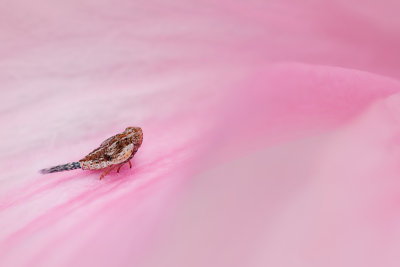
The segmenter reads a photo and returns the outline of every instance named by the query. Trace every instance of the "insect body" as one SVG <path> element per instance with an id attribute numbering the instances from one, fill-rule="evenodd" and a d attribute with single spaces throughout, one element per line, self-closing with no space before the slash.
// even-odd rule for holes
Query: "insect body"
<path id="1" fill-rule="evenodd" d="M 102 179 L 116 167 L 118 166 L 117 173 L 123 165 L 128 162 L 131 169 L 132 166 L 130 160 L 135 154 L 141 145 L 143 140 L 143 135 L 141 127 L 127 127 L 124 132 L 111 137 L 106 140 L 98 147 L 78 162 L 74 162 L 41 170 L 42 174 L 71 170 L 81 168 L 84 170 L 91 170 L 106 169 L 99 178 Z"/>

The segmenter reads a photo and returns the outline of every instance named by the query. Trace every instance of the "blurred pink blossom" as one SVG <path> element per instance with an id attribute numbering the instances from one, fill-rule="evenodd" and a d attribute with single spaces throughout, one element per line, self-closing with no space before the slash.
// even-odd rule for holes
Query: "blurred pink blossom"
<path id="1" fill-rule="evenodd" d="M 399 1 L 241 1 L 58 1 L 5 1 L 0 4 L 0 86 L 0 121 L 2 125 L 0 152 L 0 266 L 230 266 L 400 266 L 400 216 L 396 213 L 400 205 L 400 68 Z M 37 173 L 42 168 L 78 160 L 108 137 L 123 130 L 128 126 L 141 126 L 144 132 L 144 143 L 134 159 L 132 169 L 125 167 L 99 181 L 100 173 L 78 170 L 45 175 Z"/>

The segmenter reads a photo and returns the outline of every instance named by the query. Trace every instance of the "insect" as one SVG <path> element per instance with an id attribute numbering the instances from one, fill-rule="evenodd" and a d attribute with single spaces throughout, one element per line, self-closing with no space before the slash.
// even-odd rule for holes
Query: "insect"
<path id="1" fill-rule="evenodd" d="M 129 163 L 131 169 L 132 165 L 130 161 L 141 145 L 143 140 L 143 133 L 141 127 L 127 127 L 124 132 L 120 133 L 109 138 L 102 142 L 101 145 L 86 156 L 77 162 L 73 162 L 44 169 L 40 171 L 43 174 L 72 170 L 81 168 L 84 170 L 91 170 L 108 169 L 103 172 L 100 177 L 100 181 L 116 167 L 118 166 L 117 173 L 125 163 Z"/>

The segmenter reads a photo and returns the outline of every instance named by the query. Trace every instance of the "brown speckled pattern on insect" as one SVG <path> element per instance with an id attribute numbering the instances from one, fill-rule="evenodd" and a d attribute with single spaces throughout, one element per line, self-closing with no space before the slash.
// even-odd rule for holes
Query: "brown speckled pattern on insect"
<path id="1" fill-rule="evenodd" d="M 40 170 L 43 173 L 49 173 L 70 170 L 80 168 L 84 170 L 93 170 L 104 169 L 109 167 L 112 168 L 104 172 L 100 178 L 101 179 L 106 175 L 117 165 L 119 165 L 118 172 L 122 165 L 128 162 L 131 167 L 130 160 L 138 150 L 142 143 L 143 139 L 143 133 L 141 127 L 128 127 L 121 133 L 111 137 L 106 140 L 98 147 L 78 162 L 75 162 L 57 166 L 47 169 Z"/>

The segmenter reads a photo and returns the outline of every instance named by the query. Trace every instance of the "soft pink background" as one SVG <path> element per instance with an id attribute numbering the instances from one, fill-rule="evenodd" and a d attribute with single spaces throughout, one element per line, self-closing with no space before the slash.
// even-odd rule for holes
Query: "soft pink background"
<path id="1" fill-rule="evenodd" d="M 400 266 L 400 61 L 400 1 L 284 1 L 127 1 L 129 0 L 42 1 L 5 1 L 0 4 L 0 171 L 0 266 L 307 266 Z M 134 159 L 132 171 L 126 165 L 119 174 L 113 173 L 99 182 L 100 172 L 74 171 L 41 176 L 38 169 L 78 160 L 110 136 L 123 130 L 128 126 L 142 126 L 145 141 Z"/>

